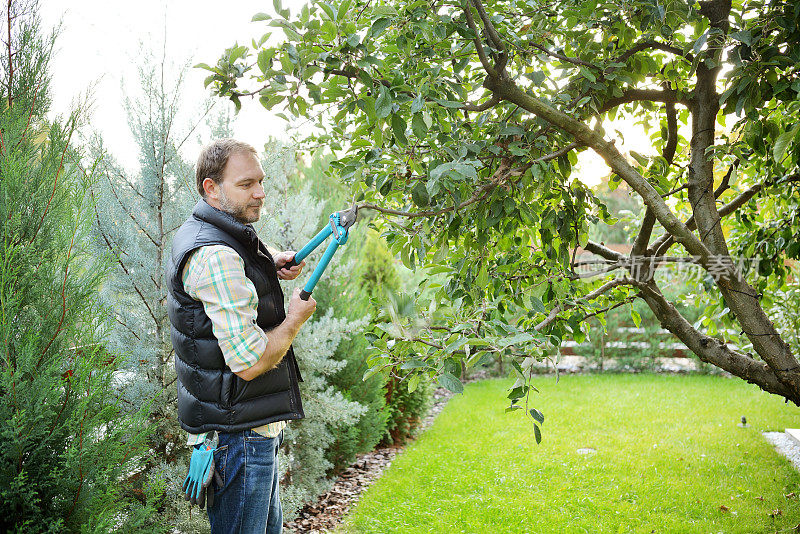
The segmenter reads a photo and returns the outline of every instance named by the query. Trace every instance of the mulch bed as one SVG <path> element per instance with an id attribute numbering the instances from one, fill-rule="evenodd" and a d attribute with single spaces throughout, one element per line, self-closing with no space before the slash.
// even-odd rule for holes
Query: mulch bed
<path id="1" fill-rule="evenodd" d="M 305 506 L 299 513 L 297 519 L 284 525 L 286 531 L 298 534 L 324 534 L 338 526 L 351 508 L 358 500 L 362 492 L 377 480 L 397 455 L 404 450 L 404 446 L 396 446 L 376 449 L 370 452 L 358 455 L 354 463 L 342 473 L 328 492 L 320 496 L 317 502 Z M 453 394 L 444 388 L 437 388 L 434 393 L 434 400 L 431 408 L 420 426 L 420 433 L 428 428 Z"/>

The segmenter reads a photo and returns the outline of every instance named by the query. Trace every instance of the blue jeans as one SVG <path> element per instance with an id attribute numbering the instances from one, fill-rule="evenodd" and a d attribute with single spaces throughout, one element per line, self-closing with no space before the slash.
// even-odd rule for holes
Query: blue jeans
<path id="1" fill-rule="evenodd" d="M 279 492 L 279 484 L 277 464 L 277 452 L 283 441 L 283 431 L 277 438 L 268 438 L 248 430 L 234 433 L 218 432 L 219 440 L 214 456 L 215 468 L 221 476 L 223 483 L 221 487 L 214 483 L 214 506 L 207 508 L 212 534 L 281 534 L 283 521 Z"/>

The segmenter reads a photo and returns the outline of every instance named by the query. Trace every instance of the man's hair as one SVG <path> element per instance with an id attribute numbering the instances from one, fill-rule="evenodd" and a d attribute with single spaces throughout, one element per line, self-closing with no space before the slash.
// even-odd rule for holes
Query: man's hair
<path id="1" fill-rule="evenodd" d="M 205 198 L 205 192 L 203 187 L 203 183 L 206 178 L 211 178 L 217 185 L 221 184 L 224 169 L 230 156 L 235 153 L 250 153 L 257 156 L 257 152 L 255 148 L 249 144 L 230 138 L 222 138 L 214 141 L 204 147 L 201 151 L 196 164 L 196 181 L 197 189 L 200 195 Z"/>

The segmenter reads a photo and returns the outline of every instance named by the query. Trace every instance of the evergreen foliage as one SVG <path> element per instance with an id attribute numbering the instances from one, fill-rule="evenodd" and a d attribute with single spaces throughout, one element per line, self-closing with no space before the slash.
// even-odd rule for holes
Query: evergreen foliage
<path id="1" fill-rule="evenodd" d="M 150 452 L 141 462 L 140 483 L 163 483 L 167 490 L 160 505 L 161 519 L 183 531 L 195 531 L 207 522 L 204 514 L 191 514 L 189 505 L 184 502 L 180 488 L 187 471 L 190 450 L 186 445 L 186 435 L 177 422 L 176 383 L 166 299 L 165 263 L 170 253 L 173 234 L 189 215 L 197 199 L 193 166 L 182 158 L 180 151 L 200 120 L 190 123 L 184 109 L 181 89 L 186 68 L 169 64 L 165 54 L 160 59 L 145 51 L 138 69 L 139 87 L 124 97 L 130 129 L 138 147 L 140 169 L 131 173 L 106 153 L 100 140 L 95 143 L 96 154 L 104 156 L 99 167 L 100 178 L 96 186 L 95 234 L 98 248 L 113 256 L 115 268 L 109 282 L 103 286 L 102 298 L 114 311 L 115 325 L 108 343 L 113 350 L 129 354 L 125 367 L 125 379 L 118 384 L 128 409 L 137 410 L 149 405 L 149 423 L 153 431 L 148 442 Z"/>
<path id="2" fill-rule="evenodd" d="M 418 430 L 423 418 L 430 408 L 432 401 L 433 383 L 426 381 L 421 381 L 414 390 L 410 390 L 407 386 L 408 382 L 392 376 L 388 381 L 386 387 L 387 424 L 386 431 L 382 441 L 384 445 L 404 444 L 415 435 Z"/>
<path id="3" fill-rule="evenodd" d="M 333 464 L 332 475 L 351 465 L 357 454 L 372 450 L 380 441 L 385 432 L 387 417 L 384 395 L 385 380 L 379 376 L 363 378 L 368 368 L 367 361 L 368 345 L 364 332 L 369 328 L 365 325 L 339 344 L 333 358 L 342 362 L 343 367 L 330 378 L 331 384 L 342 392 L 348 399 L 356 401 L 366 407 L 366 411 L 356 423 L 350 426 L 340 425 L 334 432 L 336 438 L 327 452 L 327 458 Z M 362 317 L 371 318 L 375 313 L 375 305 L 369 301 L 370 292 L 378 292 L 363 274 L 372 270 L 369 266 L 386 267 L 386 263 L 375 263 L 377 257 L 370 254 L 376 241 L 381 242 L 373 230 L 365 230 L 366 221 L 361 221 L 358 226 L 351 229 L 351 236 L 347 246 L 347 254 L 342 257 L 352 266 L 342 277 L 329 280 L 317 293 L 318 306 L 333 310 L 334 316 L 354 319 Z M 394 276 L 394 267 L 389 264 Z M 388 253 L 383 245 L 383 252 Z M 383 274 L 376 277 L 391 275 Z"/>
<path id="4" fill-rule="evenodd" d="M 0 367 L 0 440 L 0 532 L 129 531 L 159 531 L 147 523 L 162 487 L 148 484 L 137 495 L 119 480 L 131 471 L 148 432 L 138 411 L 122 411 L 112 387 L 123 359 L 104 344 L 108 317 L 96 294 L 108 271 L 108 263 L 88 246 L 92 211 L 89 189 L 95 178 L 95 160 L 83 167 L 84 155 L 74 142 L 84 113 L 78 108 L 65 117 L 50 120 L 50 64 L 56 35 L 42 33 L 35 1 L 4 3 L 0 18 L 7 26 L 0 28 L 10 41 L 2 49 L 0 84 L 0 210 L 2 241 L 0 257 L 0 335 L 3 345 Z"/>
<path id="5" fill-rule="evenodd" d="M 349 400 L 358 402 L 367 409 L 354 425 L 340 424 L 330 427 L 335 437 L 326 452 L 326 458 L 332 465 L 328 474 L 332 476 L 349 466 L 358 454 L 370 451 L 380 442 L 385 432 L 387 418 L 384 396 L 384 378 L 377 376 L 362 380 L 368 368 L 366 361 L 368 345 L 362 328 L 352 332 L 340 342 L 332 357 L 344 366 L 330 377 L 330 383 Z M 371 272 L 375 261 L 383 252 L 389 259 L 375 266 L 379 269 L 390 268 L 396 279 L 391 256 L 385 248 L 377 234 L 368 227 L 369 220 L 360 214 L 358 224 L 352 227 L 347 245 L 338 251 L 336 261 L 349 266 L 334 277 L 324 277 L 313 293 L 320 311 L 331 310 L 334 316 L 356 320 L 375 315 L 375 305 L 369 301 L 370 294 L 377 292 L 364 273 Z M 330 173 L 329 156 L 317 152 L 295 173 L 288 175 L 293 187 L 306 189 L 309 194 L 325 206 L 319 217 L 319 226 L 327 224 L 330 213 L 345 208 L 350 200 L 346 186 L 335 176 Z M 388 272 L 374 277 L 392 277 Z"/>
<path id="6" fill-rule="evenodd" d="M 306 416 L 303 420 L 290 423 L 286 430 L 287 451 L 281 454 L 280 464 L 286 470 L 282 495 L 285 517 L 290 520 L 304 503 L 310 502 L 330 487 L 327 475 L 333 465 L 325 453 L 336 439 L 336 433 L 357 423 L 367 409 L 331 384 L 331 376 L 346 366 L 346 362 L 335 359 L 334 354 L 341 342 L 365 326 L 365 318 L 355 320 L 335 314 L 331 307 L 318 306 L 315 316 L 304 325 L 294 343 L 295 350 L 303 379 L 301 390 Z M 264 184 L 266 196 L 265 213 L 255 226 L 262 240 L 277 250 L 298 250 L 319 231 L 318 221 L 322 219 L 325 202 L 314 199 L 306 189 L 296 187 L 290 177 L 297 172 L 294 149 L 275 142 L 266 146 L 266 160 L 262 163 L 266 174 Z M 314 294 L 315 300 L 325 285 L 346 277 L 350 267 L 339 254 L 328 267 Z M 293 283 L 282 284 L 287 302 L 294 287 L 303 286 L 325 249 L 322 245 L 308 257 L 304 273 Z"/>

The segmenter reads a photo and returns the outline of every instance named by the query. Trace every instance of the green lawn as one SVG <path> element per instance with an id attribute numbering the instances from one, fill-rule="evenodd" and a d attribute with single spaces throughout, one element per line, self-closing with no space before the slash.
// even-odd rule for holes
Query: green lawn
<path id="1" fill-rule="evenodd" d="M 365 494 L 337 533 L 471 533 L 652 532 L 741 533 L 789 531 L 800 524 L 800 503 L 790 493 L 800 494 L 800 474 L 764 440 L 760 433 L 800 426 L 800 410 L 737 379 L 702 376 L 620 375 L 563 376 L 557 385 L 554 378 L 541 377 L 536 383 L 541 392 L 530 399 L 546 415 L 543 443 L 535 444 L 531 419 L 518 412 L 504 414 L 506 380 L 487 381 L 468 385 L 463 395 L 454 396 L 431 428 L 406 450 Z M 596 455 L 580 455 L 577 448 L 596 448 Z M 748 418 L 749 429 L 736 426 L 743 414 Z"/>

